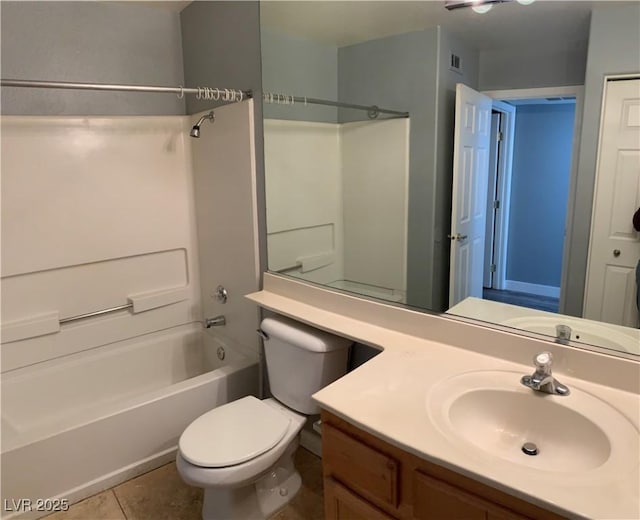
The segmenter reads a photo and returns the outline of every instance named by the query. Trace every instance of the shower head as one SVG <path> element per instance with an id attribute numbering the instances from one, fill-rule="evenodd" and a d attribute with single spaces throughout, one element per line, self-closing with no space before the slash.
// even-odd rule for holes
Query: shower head
<path id="1" fill-rule="evenodd" d="M 201 117 L 197 123 L 193 126 L 190 132 L 190 136 L 195 138 L 199 138 L 200 136 L 200 127 L 206 118 L 207 119 L 208 119 L 213 123 L 215 119 L 214 111 L 210 111 L 209 113 Z"/>

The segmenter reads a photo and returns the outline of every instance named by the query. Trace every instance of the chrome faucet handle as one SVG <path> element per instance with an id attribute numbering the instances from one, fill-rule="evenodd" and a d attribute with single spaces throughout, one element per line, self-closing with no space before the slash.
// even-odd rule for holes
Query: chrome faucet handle
<path id="1" fill-rule="evenodd" d="M 556 380 L 552 375 L 552 370 L 553 356 L 551 352 L 545 351 L 536 355 L 533 360 L 536 368 L 535 372 L 531 375 L 526 375 L 521 378 L 521 383 L 526 386 L 534 390 L 557 395 L 569 395 L 570 391 L 567 387 Z"/>
<path id="2" fill-rule="evenodd" d="M 555 325 L 556 335 L 556 342 L 566 344 L 571 340 L 572 330 L 570 326 L 562 324 Z"/>
<path id="3" fill-rule="evenodd" d="M 545 351 L 536 355 L 533 360 L 535 366 L 538 370 L 543 372 L 547 374 L 551 374 L 551 367 L 553 363 L 553 356 L 551 352 Z"/>

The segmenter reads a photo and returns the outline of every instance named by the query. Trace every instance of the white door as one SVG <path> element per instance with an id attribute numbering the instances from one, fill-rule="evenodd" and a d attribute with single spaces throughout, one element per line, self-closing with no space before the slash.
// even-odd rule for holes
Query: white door
<path id="1" fill-rule="evenodd" d="M 632 224 L 633 215 L 640 205 L 640 79 L 607 81 L 604 95 L 605 99 L 601 119 L 600 142 L 599 146 L 586 286 L 585 293 L 584 318 L 633 327 L 638 326 L 638 313 L 635 303 L 636 294 L 635 269 L 640 257 L 640 234 L 634 231 Z"/>
<path id="2" fill-rule="evenodd" d="M 462 84 L 457 84 L 456 89 L 452 205 L 449 306 L 451 307 L 469 296 L 482 297 L 488 170 L 490 123 L 492 99 Z"/>

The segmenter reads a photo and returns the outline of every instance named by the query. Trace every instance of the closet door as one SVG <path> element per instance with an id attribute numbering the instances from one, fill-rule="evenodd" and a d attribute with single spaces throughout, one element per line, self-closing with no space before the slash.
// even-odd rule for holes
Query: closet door
<path id="1" fill-rule="evenodd" d="M 586 286 L 585 293 L 584 318 L 633 327 L 638 327 L 638 312 L 635 302 L 636 294 L 635 269 L 640 257 L 640 234 L 634 231 L 632 224 L 633 215 L 640 205 L 640 79 L 607 81 L 605 90 L 597 168 Z"/>

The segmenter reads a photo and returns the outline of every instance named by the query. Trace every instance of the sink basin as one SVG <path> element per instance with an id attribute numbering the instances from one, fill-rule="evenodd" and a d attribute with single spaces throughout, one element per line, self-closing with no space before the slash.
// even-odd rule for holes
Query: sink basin
<path id="1" fill-rule="evenodd" d="M 500 323 L 503 325 L 555 337 L 556 333 L 556 325 L 567 325 L 572 328 L 571 340 L 625 352 L 640 354 L 640 331 L 633 329 L 624 330 L 621 326 L 610 326 L 581 319 L 572 319 L 565 316 L 550 317 L 540 316 L 527 316 L 507 319 Z"/>
<path id="2" fill-rule="evenodd" d="M 520 384 L 521 373 L 502 371 L 477 371 L 457 375 L 436 385 L 427 397 L 427 407 L 431 419 L 438 429 L 453 442 L 461 444 L 476 454 L 547 472 L 564 473 L 586 473 L 615 462 L 617 468 L 632 467 L 638 464 L 638 431 L 628 418 L 611 406 L 589 393 L 572 387 L 570 396 L 556 396 L 533 391 Z M 522 448 L 526 443 L 532 443 L 538 451 L 535 455 L 525 453 Z"/>

